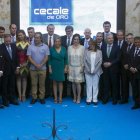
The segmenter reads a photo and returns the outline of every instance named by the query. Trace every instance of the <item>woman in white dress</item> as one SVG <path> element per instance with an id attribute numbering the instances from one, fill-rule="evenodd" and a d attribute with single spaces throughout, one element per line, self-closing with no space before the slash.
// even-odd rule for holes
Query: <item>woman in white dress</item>
<path id="1" fill-rule="evenodd" d="M 87 97 L 86 101 L 88 105 L 92 102 L 95 104 L 93 105 L 97 105 L 98 99 L 97 101 L 98 91 L 98 87 L 100 75 L 102 74 L 102 70 L 101 66 L 102 62 L 102 54 L 101 50 L 98 50 L 97 47 L 96 42 L 95 42 L 91 40 L 90 42 L 89 40 L 89 48 L 85 50 L 84 57 L 84 67 L 85 65 L 84 69 L 86 81 L 86 89 Z"/>
<path id="2" fill-rule="evenodd" d="M 72 82 L 73 97 L 73 102 L 80 103 L 81 89 L 81 83 L 84 82 L 84 75 L 83 71 L 84 65 L 84 46 L 80 45 L 80 36 L 79 34 L 75 34 L 73 37 L 73 45 L 71 46 L 69 46 L 68 51 L 68 64 L 69 70 L 68 79 L 71 83 Z"/>

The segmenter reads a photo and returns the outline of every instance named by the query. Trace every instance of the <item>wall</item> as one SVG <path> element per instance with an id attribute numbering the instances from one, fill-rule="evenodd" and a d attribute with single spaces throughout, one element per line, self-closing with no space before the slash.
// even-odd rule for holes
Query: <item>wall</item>
<path id="1" fill-rule="evenodd" d="M 1 26 L 5 27 L 6 31 L 7 34 L 9 31 L 10 17 L 10 0 L 0 0 L 0 26 Z"/>
<path id="2" fill-rule="evenodd" d="M 140 0 L 126 0 L 126 24 L 125 29 L 126 27 L 126 33 L 133 33 L 135 36 L 138 35 L 140 36 Z"/>

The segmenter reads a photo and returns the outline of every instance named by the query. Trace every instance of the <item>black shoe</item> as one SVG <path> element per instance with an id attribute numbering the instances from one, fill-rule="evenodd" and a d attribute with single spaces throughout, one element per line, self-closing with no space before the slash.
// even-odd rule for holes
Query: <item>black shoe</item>
<path id="1" fill-rule="evenodd" d="M 16 100 L 11 100 L 10 103 L 11 104 L 15 105 L 19 105 L 19 102 Z"/>
<path id="2" fill-rule="evenodd" d="M 3 104 L 4 106 L 9 107 L 9 101 L 4 101 Z"/>
<path id="3" fill-rule="evenodd" d="M 107 104 L 108 100 L 102 100 L 102 104 Z"/>
<path id="4" fill-rule="evenodd" d="M 98 105 L 98 102 L 93 102 L 94 105 Z"/>
<path id="5" fill-rule="evenodd" d="M 128 102 L 128 100 L 122 100 L 118 103 L 123 104 L 127 104 Z"/>
<path id="6" fill-rule="evenodd" d="M 140 105 L 134 105 L 131 109 L 133 110 L 138 109 L 140 108 Z"/>
<path id="7" fill-rule="evenodd" d="M 92 103 L 90 102 L 86 102 L 87 105 L 90 105 Z"/>
<path id="8" fill-rule="evenodd" d="M 0 105 L 0 109 L 3 109 L 4 107 L 4 105 Z"/>
<path id="9" fill-rule="evenodd" d="M 46 104 L 45 99 L 40 99 L 40 103 L 43 104 L 45 104 L 45 102 Z"/>
<path id="10" fill-rule="evenodd" d="M 112 104 L 115 105 L 117 104 L 117 101 L 113 101 Z"/>
<path id="11" fill-rule="evenodd" d="M 32 99 L 30 103 L 31 104 L 35 104 L 37 101 L 37 99 Z"/>

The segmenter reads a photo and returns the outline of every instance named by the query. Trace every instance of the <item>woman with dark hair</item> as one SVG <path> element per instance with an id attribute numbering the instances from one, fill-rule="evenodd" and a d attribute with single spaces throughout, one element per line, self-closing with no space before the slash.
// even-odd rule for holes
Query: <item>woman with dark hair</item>
<path id="1" fill-rule="evenodd" d="M 26 97 L 25 92 L 26 94 L 27 82 L 27 77 L 28 71 L 27 64 L 28 66 L 27 58 L 27 54 L 26 56 L 28 45 L 29 47 L 29 41 L 28 43 L 27 38 L 24 30 L 19 30 L 17 33 L 17 39 L 16 44 L 17 48 L 17 52 L 20 66 L 20 71 L 18 75 L 17 76 L 17 86 L 19 101 L 25 101 Z"/>
<path id="2" fill-rule="evenodd" d="M 68 77 L 68 79 L 71 83 L 72 81 L 72 88 L 74 96 L 73 101 L 73 102 L 80 103 L 81 89 L 81 83 L 84 82 L 84 76 L 83 72 L 84 62 L 83 56 L 84 58 L 84 46 L 80 45 L 80 36 L 79 34 L 75 34 L 73 37 L 73 45 L 68 47 L 68 74 L 69 72 Z"/>
<path id="3" fill-rule="evenodd" d="M 97 105 L 98 99 L 97 101 L 98 91 L 99 78 L 102 73 L 102 67 L 101 69 L 102 59 L 102 54 L 101 50 L 98 50 L 97 47 L 97 43 L 91 40 L 89 42 L 89 48 L 85 50 L 84 57 L 84 67 L 85 65 L 84 69 L 86 81 L 86 89 L 87 97 L 86 101 L 88 105 L 93 101 L 94 105 Z"/>
<path id="4" fill-rule="evenodd" d="M 59 91 L 59 103 L 62 103 L 62 99 L 63 85 L 63 81 L 65 81 L 65 75 L 63 74 L 67 73 L 67 66 L 68 62 L 67 57 L 67 53 L 66 49 L 62 46 L 61 45 L 61 38 L 59 37 L 55 39 L 54 43 L 54 47 L 50 48 L 49 66 L 50 77 L 53 81 L 53 86 L 54 98 L 54 102 L 56 103 L 58 102 L 57 97 L 57 87 L 60 89 L 58 89 Z M 58 87 L 57 85 L 58 83 Z"/>

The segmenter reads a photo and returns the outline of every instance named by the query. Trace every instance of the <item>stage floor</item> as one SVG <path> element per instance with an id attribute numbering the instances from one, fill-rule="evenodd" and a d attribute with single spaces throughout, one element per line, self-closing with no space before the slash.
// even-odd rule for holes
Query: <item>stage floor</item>
<path id="1" fill-rule="evenodd" d="M 35 140 L 39 138 L 43 140 L 51 135 L 51 128 L 42 124 L 45 122 L 52 124 L 52 120 L 53 108 L 56 112 L 56 127 L 63 124 L 67 126 L 68 129 L 58 128 L 57 133 L 61 140 L 120 140 L 133 140 L 140 139 L 140 109 L 136 110 L 131 110 L 132 104 L 133 106 L 133 101 L 130 101 L 129 104 L 121 105 L 120 104 L 114 105 L 110 102 L 103 106 L 100 102 L 96 107 L 92 104 L 88 106 L 85 104 L 85 100 L 84 98 L 80 104 L 74 104 L 71 98 L 64 98 L 62 104 L 54 104 L 52 98 L 46 98 L 46 104 L 41 106 L 40 102 L 30 106 L 28 99 L 26 102 L 22 103 L 18 106 L 10 105 L 10 107 L 0 110 L 0 140 L 17 140 L 18 137 L 21 140 Z M 52 138 L 49 139 L 52 140 Z"/>

